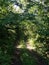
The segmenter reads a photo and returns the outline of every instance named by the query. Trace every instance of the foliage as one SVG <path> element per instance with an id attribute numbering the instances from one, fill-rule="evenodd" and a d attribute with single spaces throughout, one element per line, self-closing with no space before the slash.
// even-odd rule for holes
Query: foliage
<path id="1" fill-rule="evenodd" d="M 1 61 L 0 62 L 4 62 L 0 65 L 3 65 L 5 60 L 6 62 L 7 60 L 7 63 L 11 61 L 11 57 L 9 57 L 13 55 L 12 52 L 14 51 L 14 47 L 15 43 L 18 43 L 18 40 L 20 44 L 21 42 L 19 41 L 23 41 L 23 44 L 26 45 L 28 41 L 30 44 L 29 39 L 33 41 L 30 43 L 35 44 L 33 45 L 37 48 L 35 50 L 39 53 L 43 55 L 44 57 L 48 59 L 49 57 L 49 1 L 47 0 L 45 0 L 41 1 L 43 0 L 37 1 L 39 0 L 35 1 L 37 0 L 33 1 L 35 0 L 17 0 L 19 1 L 15 0 L 0 0 L 0 56 L 1 56 L 0 60 L 3 60 Z M 19 7 L 19 10 L 15 11 L 17 10 L 13 8 L 14 5 Z"/>

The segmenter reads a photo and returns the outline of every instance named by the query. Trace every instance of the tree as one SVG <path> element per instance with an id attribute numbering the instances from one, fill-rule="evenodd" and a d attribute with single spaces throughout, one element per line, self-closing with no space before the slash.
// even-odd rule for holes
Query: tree
<path id="1" fill-rule="evenodd" d="M 49 1 L 47 0 L 39 0 L 41 1 L 35 0 L 36 1 L 32 0 L 0 0 L 0 32 L 1 30 L 0 35 L 0 44 L 1 42 L 0 47 L 1 49 L 5 49 L 3 50 L 5 53 L 6 47 L 7 49 L 7 51 L 9 52 L 6 52 L 10 54 L 8 55 L 12 54 L 10 53 L 11 51 L 8 51 L 8 50 L 11 50 L 13 47 L 14 44 L 13 43 L 17 41 L 18 43 L 18 40 L 20 44 L 20 41 L 24 41 L 26 44 L 28 40 L 32 40 L 32 44 L 34 44 L 36 48 L 35 50 L 39 53 L 45 56 L 46 54 L 46 57 L 49 57 L 48 53 L 49 51 L 49 47 L 48 49 L 49 43 Z M 11 43 L 12 47 L 10 46 L 11 47 L 10 49 L 9 46 Z M 5 44 L 5 48 L 4 46 Z M 7 45 L 8 47 L 8 49 L 7 47 Z"/>

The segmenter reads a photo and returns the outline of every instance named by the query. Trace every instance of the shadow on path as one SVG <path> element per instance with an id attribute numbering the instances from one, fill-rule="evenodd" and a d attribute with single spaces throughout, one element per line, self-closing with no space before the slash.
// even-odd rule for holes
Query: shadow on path
<path id="1" fill-rule="evenodd" d="M 37 65 L 48 65 L 47 61 L 45 61 L 47 60 L 43 58 L 40 54 L 33 50 L 24 49 L 18 48 L 17 47 L 13 53 L 13 58 L 10 60 L 12 60 L 11 65 L 23 65 L 23 64 L 20 57 L 21 57 L 22 54 L 27 51 L 27 54 L 28 52 L 30 56 L 35 58 L 36 62 L 37 60 Z M 24 50 L 25 50 L 25 51 L 24 52 Z"/>

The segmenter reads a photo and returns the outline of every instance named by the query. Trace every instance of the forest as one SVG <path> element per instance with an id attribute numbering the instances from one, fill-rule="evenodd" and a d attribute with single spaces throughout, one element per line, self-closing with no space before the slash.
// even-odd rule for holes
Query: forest
<path id="1" fill-rule="evenodd" d="M 0 0 L 0 65 L 49 65 L 49 0 Z"/>

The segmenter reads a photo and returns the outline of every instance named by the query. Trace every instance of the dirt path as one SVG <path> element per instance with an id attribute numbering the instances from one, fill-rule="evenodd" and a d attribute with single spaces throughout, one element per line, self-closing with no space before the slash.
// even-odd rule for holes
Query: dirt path
<path id="1" fill-rule="evenodd" d="M 48 65 L 48 64 L 44 58 L 38 53 L 35 51 L 28 45 L 28 48 L 27 46 L 26 51 L 32 56 L 30 57 L 34 57 L 36 60 L 38 64 L 39 65 Z M 23 65 L 21 59 L 20 58 L 22 50 L 25 50 L 21 48 L 15 48 L 14 54 L 12 60 L 11 65 Z"/>

